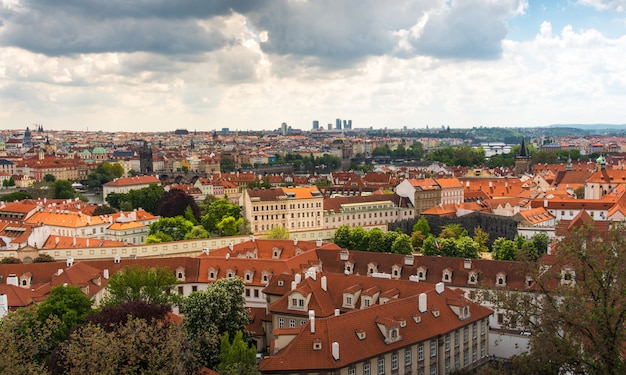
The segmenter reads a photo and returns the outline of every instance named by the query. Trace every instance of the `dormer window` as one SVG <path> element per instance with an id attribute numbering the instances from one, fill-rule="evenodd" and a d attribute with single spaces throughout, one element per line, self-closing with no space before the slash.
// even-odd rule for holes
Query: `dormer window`
<path id="1" fill-rule="evenodd" d="M 209 280 L 216 280 L 218 275 L 219 269 L 213 268 L 209 268 L 208 272 L 208 276 Z"/>
<path id="2" fill-rule="evenodd" d="M 178 267 L 175 272 L 176 274 L 176 276 L 179 281 L 183 281 L 185 278 L 185 268 L 183 267 Z"/>
<path id="3" fill-rule="evenodd" d="M 235 276 L 235 271 L 230 269 L 229 268 L 226 272 L 226 276 L 227 278 L 231 278 Z"/>
<path id="4" fill-rule="evenodd" d="M 416 274 L 418 278 L 418 280 L 422 281 L 426 280 L 427 270 L 427 268 L 421 266 L 417 268 L 417 272 Z"/>
<path id="5" fill-rule="evenodd" d="M 528 276 L 526 276 L 525 280 L 525 284 L 527 288 L 530 288 L 532 284 L 533 280 L 532 277 Z"/>
<path id="6" fill-rule="evenodd" d="M 471 284 L 476 284 L 477 282 L 477 276 L 476 272 L 472 271 L 471 271 L 468 276 L 468 283 Z"/>
<path id="7" fill-rule="evenodd" d="M 506 286 L 506 274 L 504 273 L 498 273 L 496 276 L 496 285 L 499 286 Z"/>
<path id="8" fill-rule="evenodd" d="M 368 270 L 368 274 L 366 275 L 370 276 L 374 273 L 378 273 L 378 265 L 375 263 L 369 263 L 367 267 Z"/>
<path id="9" fill-rule="evenodd" d="M 348 262 L 345 263 L 344 268 L 344 274 L 349 275 L 353 273 L 353 268 L 354 264 L 353 263 L 348 261 Z"/>
<path id="10" fill-rule="evenodd" d="M 393 267 L 392 265 L 392 270 L 391 275 L 392 273 L 392 278 L 397 279 L 400 277 L 402 267 L 398 265 L 394 265 Z"/>
<path id="11" fill-rule="evenodd" d="M 572 269 L 568 267 L 561 269 L 561 283 L 564 285 L 574 285 L 576 281 L 575 280 L 575 271 Z"/>
<path id="12" fill-rule="evenodd" d="M 444 282 L 451 282 L 452 278 L 452 270 L 448 268 L 444 270 L 443 269 L 442 280 Z"/>
<path id="13" fill-rule="evenodd" d="M 269 282 L 270 274 L 268 271 L 263 271 L 261 276 L 262 280 L 263 283 L 267 283 Z"/>
<path id="14" fill-rule="evenodd" d="M 246 283 L 250 283 L 253 281 L 254 275 L 254 269 L 250 270 L 251 269 L 244 271 L 244 282 Z"/>

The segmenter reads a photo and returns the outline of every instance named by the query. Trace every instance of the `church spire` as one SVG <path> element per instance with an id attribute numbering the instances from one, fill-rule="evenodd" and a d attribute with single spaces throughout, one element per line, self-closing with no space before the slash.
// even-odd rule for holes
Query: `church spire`
<path id="1" fill-rule="evenodd" d="M 521 148 L 519 156 L 522 157 L 529 157 L 528 152 L 525 140 L 525 136 L 524 138 L 523 136 L 521 144 Z"/>

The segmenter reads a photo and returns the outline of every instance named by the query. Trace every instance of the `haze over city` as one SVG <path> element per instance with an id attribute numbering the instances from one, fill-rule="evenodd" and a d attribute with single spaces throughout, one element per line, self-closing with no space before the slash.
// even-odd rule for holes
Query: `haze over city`
<path id="1" fill-rule="evenodd" d="M 559 123 L 624 123 L 623 105 L 626 94 L 626 0 L 531 1 L 516 0 L 412 1 L 223 1 L 197 2 L 192 0 L 139 2 L 115 1 L 82 1 L 0 0 L 0 128 L 23 128 L 31 124 L 42 124 L 50 130 L 158 131 L 222 129 L 257 130 L 278 128 L 283 121 L 294 128 L 310 129 L 314 119 L 324 126 L 337 118 L 352 119 L 354 127 L 406 127 L 538 126 Z"/>

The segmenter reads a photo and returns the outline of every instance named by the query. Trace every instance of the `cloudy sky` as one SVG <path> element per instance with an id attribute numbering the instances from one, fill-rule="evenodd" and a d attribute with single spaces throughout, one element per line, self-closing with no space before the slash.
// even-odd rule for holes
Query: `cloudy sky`
<path id="1" fill-rule="evenodd" d="M 0 0 L 0 128 L 22 129 L 34 123 L 57 130 L 149 131 L 233 129 L 276 129 L 283 121 L 295 128 L 310 129 L 313 119 L 327 125 L 337 118 L 353 120 L 353 127 L 419 128 L 446 125 L 453 127 L 492 126 L 533 126 L 560 123 L 626 123 L 626 0 L 393 0 L 277 0 L 271 1 L 237 0 Z"/>

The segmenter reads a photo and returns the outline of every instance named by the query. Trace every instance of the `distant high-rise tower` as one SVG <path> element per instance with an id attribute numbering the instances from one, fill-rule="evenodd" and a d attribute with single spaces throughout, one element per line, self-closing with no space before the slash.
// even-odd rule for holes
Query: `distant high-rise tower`
<path id="1" fill-rule="evenodd" d="M 327 126 L 328 130 L 332 130 L 332 124 L 329 123 Z"/>
<path id="2" fill-rule="evenodd" d="M 286 136 L 288 131 L 287 123 L 283 122 L 281 125 L 281 134 L 284 136 Z"/>
<path id="3" fill-rule="evenodd" d="M 342 128 L 342 124 L 341 119 L 336 119 L 336 123 L 335 124 L 336 130 L 341 130 Z"/>
<path id="4" fill-rule="evenodd" d="M 319 121 L 317 120 L 313 120 L 313 130 L 318 130 L 319 128 Z"/>
<path id="5" fill-rule="evenodd" d="M 344 122 L 344 129 L 346 129 L 351 130 L 352 128 L 352 120 L 347 120 L 347 122 Z"/>

